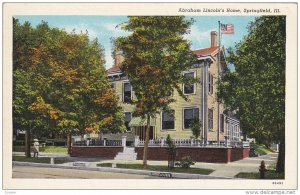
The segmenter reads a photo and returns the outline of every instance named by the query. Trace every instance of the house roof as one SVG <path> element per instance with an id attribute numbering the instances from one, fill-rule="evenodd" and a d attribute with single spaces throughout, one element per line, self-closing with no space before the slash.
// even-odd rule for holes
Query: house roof
<path id="1" fill-rule="evenodd" d="M 216 47 L 212 47 L 200 49 L 195 50 L 192 52 L 198 56 L 198 57 L 205 56 L 210 56 L 208 55 L 215 56 L 213 55 L 217 54 L 218 50 L 219 47 L 217 45 Z M 112 74 L 121 72 L 121 70 L 119 66 L 114 66 L 112 67 L 107 70 L 107 74 Z"/>
<path id="2" fill-rule="evenodd" d="M 121 72 L 121 71 L 119 66 L 114 66 L 112 67 L 107 70 L 106 69 L 107 74 L 111 74 Z"/>
<path id="3" fill-rule="evenodd" d="M 213 55 L 217 53 L 218 52 L 218 48 L 220 47 L 216 46 L 217 47 L 214 47 L 199 49 L 192 52 L 198 56 L 202 56 Z"/>

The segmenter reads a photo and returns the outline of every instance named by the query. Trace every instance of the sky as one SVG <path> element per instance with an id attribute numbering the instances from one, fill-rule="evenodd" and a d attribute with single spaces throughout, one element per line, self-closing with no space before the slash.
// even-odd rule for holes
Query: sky
<path id="1" fill-rule="evenodd" d="M 68 15 L 60 16 L 32 15 L 30 16 L 14 16 L 22 24 L 26 21 L 30 22 L 32 26 L 38 25 L 42 20 L 48 23 L 49 27 L 55 27 L 63 29 L 71 33 L 75 28 L 75 33 L 79 33 L 88 31 L 89 36 L 91 40 L 97 38 L 99 42 L 105 49 L 105 59 L 106 63 L 105 65 L 108 70 L 113 64 L 113 60 L 111 56 L 112 47 L 111 38 L 116 38 L 119 36 L 124 36 L 130 34 L 116 26 L 119 24 L 127 21 L 127 16 L 86 16 L 88 15 L 80 16 L 72 16 Z M 237 43 L 241 41 L 243 37 L 247 35 L 248 31 L 247 27 L 250 21 L 254 21 L 255 17 L 253 16 L 193 16 L 191 17 L 187 16 L 188 19 L 192 18 L 196 21 L 191 27 L 191 33 L 185 36 L 192 44 L 192 50 L 203 48 L 210 47 L 210 31 L 218 31 L 218 21 L 225 24 L 229 23 L 234 25 L 234 34 L 224 34 L 221 39 L 221 43 L 225 48 L 232 47 Z"/>

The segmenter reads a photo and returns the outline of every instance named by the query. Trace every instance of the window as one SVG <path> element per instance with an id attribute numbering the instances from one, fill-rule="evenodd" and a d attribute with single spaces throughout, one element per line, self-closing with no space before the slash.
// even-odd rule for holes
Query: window
<path id="1" fill-rule="evenodd" d="M 208 90 L 210 94 L 213 94 L 213 76 L 210 72 L 208 75 Z"/>
<path id="2" fill-rule="evenodd" d="M 224 115 L 222 114 L 220 114 L 220 131 L 223 132 L 224 132 Z"/>
<path id="3" fill-rule="evenodd" d="M 131 112 L 125 112 L 124 115 L 124 120 L 126 128 L 126 131 L 131 131 L 131 127 L 130 129 L 129 124 L 131 120 L 132 116 Z"/>
<path id="4" fill-rule="evenodd" d="M 115 89 L 115 85 L 116 87 L 115 83 L 110 83 L 111 88 L 114 89 Z"/>
<path id="5" fill-rule="evenodd" d="M 195 93 L 195 83 L 194 83 L 190 85 L 184 84 L 183 86 L 184 94 L 191 94 Z M 190 73 L 186 73 L 183 75 L 187 78 L 194 78 L 195 76 L 195 72 L 188 72 Z"/>
<path id="6" fill-rule="evenodd" d="M 199 118 L 199 109 L 197 108 L 187 108 L 189 109 L 184 109 L 184 129 L 189 129 L 191 126 L 192 120 L 195 118 Z"/>
<path id="7" fill-rule="evenodd" d="M 213 109 L 208 109 L 208 127 L 209 129 L 213 129 Z"/>
<path id="8" fill-rule="evenodd" d="M 124 83 L 123 86 L 123 102 L 126 103 L 130 103 L 131 99 L 131 93 L 132 95 L 131 87 L 130 83 Z"/>
<path id="9" fill-rule="evenodd" d="M 163 131 L 165 129 L 175 129 L 175 125 L 174 123 L 175 121 L 174 114 L 171 114 L 164 111 L 162 111 L 162 127 Z"/>

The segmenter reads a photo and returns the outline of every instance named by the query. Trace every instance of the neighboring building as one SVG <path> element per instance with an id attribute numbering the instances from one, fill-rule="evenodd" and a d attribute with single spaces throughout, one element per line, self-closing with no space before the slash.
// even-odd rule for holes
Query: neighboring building
<path id="1" fill-rule="evenodd" d="M 192 68 L 183 72 L 188 77 L 198 78 L 200 81 L 191 86 L 186 86 L 182 85 L 183 92 L 191 101 L 186 101 L 180 97 L 176 90 L 172 94 L 177 101 L 169 105 L 174 111 L 174 115 L 170 115 L 162 111 L 157 117 L 151 120 L 150 139 L 155 139 L 165 137 L 169 134 L 173 138 L 189 138 L 193 135 L 190 127 L 192 119 L 196 117 L 202 121 L 202 132 L 201 139 L 205 142 L 216 143 L 225 141 L 225 136 L 232 141 L 240 141 L 240 129 L 239 122 L 232 113 L 226 115 L 223 113 L 224 109 L 223 105 L 218 103 L 216 100 L 217 82 L 219 77 L 219 73 L 223 71 L 225 66 L 227 66 L 224 56 L 223 47 L 218 47 L 217 42 L 217 32 L 211 31 L 211 47 L 202 49 L 195 50 L 194 52 L 197 56 L 198 60 Z M 112 88 L 114 88 L 119 96 L 120 104 L 124 111 L 124 118 L 127 129 L 127 140 L 133 141 L 134 135 L 138 135 L 143 141 L 145 138 L 145 129 L 146 121 L 141 121 L 141 118 L 133 117 L 134 106 L 128 103 L 134 96 L 134 91 L 129 81 L 124 73 L 120 69 L 120 65 L 123 59 L 122 52 L 116 54 L 114 66 L 106 71 Z M 111 139 L 121 139 L 122 133 L 116 135 L 112 134 L 106 134 L 101 137 Z"/>

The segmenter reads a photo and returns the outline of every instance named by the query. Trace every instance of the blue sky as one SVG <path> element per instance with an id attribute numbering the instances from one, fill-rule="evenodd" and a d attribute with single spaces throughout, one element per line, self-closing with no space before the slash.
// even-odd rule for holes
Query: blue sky
<path id="1" fill-rule="evenodd" d="M 20 22 L 22 25 L 25 21 L 29 21 L 34 27 L 43 20 L 48 22 L 49 26 L 64 29 L 70 33 L 74 28 L 76 33 L 84 32 L 88 29 L 88 33 L 91 39 L 97 38 L 100 43 L 105 49 L 106 68 L 110 68 L 113 64 L 113 60 L 111 57 L 111 50 L 112 46 L 109 38 L 127 35 L 128 33 L 116 27 L 119 24 L 127 21 L 127 16 L 86 16 L 88 15 L 80 16 L 44 16 L 32 15 L 30 16 L 15 16 Z M 210 47 L 210 32 L 214 30 L 218 31 L 218 20 L 222 23 L 230 23 L 234 25 L 234 34 L 226 35 L 222 35 L 222 44 L 226 48 L 233 46 L 241 40 L 244 36 L 248 34 L 247 26 L 249 22 L 254 21 L 255 17 L 253 16 L 192 16 L 195 22 L 191 28 L 190 34 L 186 35 L 186 38 L 192 42 L 192 50 L 196 49 Z"/>

